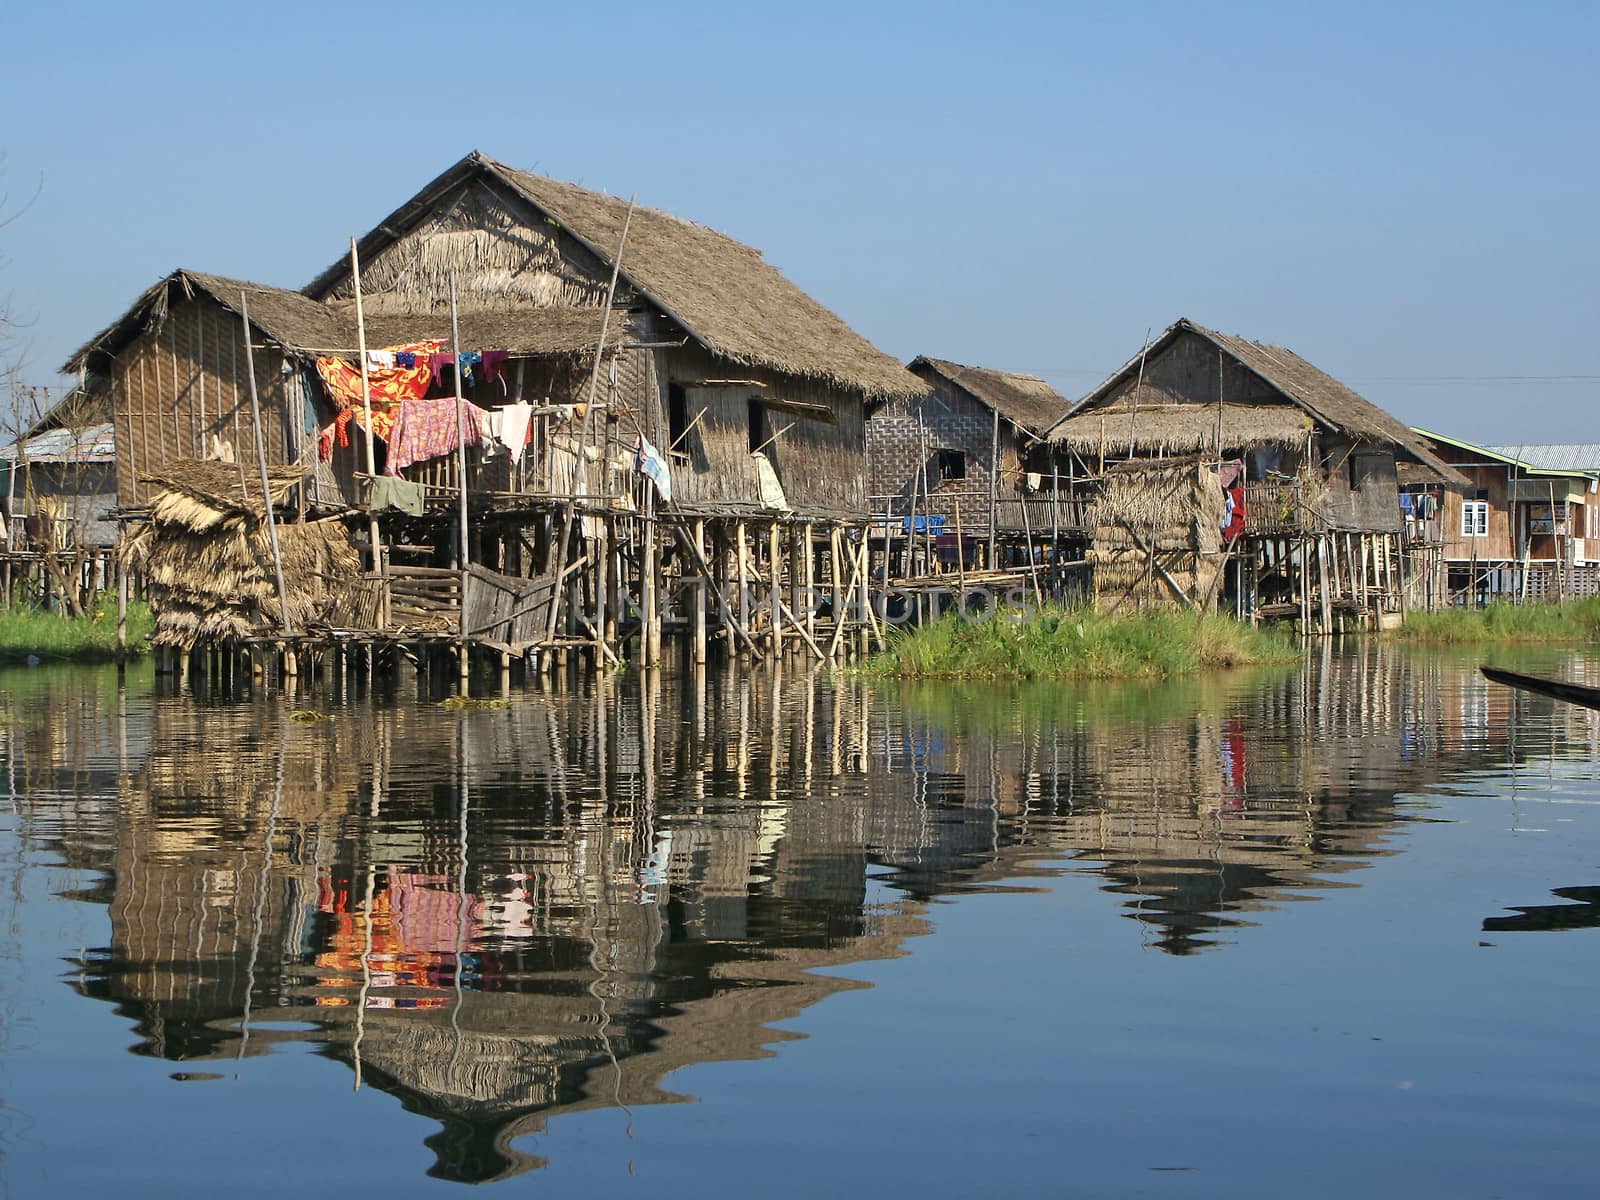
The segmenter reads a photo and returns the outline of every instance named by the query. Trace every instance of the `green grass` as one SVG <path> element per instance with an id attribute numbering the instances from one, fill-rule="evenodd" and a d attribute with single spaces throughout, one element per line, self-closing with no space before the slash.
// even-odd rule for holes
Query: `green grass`
<path id="1" fill-rule="evenodd" d="M 1301 649 L 1280 634 L 1265 632 L 1222 615 L 1154 611 L 1112 616 L 1079 608 L 1047 610 L 1022 619 L 1006 613 L 974 621 L 951 615 L 927 626 L 892 630 L 887 649 L 867 661 L 861 671 L 870 676 L 915 679 L 999 679 L 1052 680 L 1103 678 L 1158 678 L 1244 665 L 1298 661 Z"/>
<path id="2" fill-rule="evenodd" d="M 1478 609 L 1454 609 L 1410 614 L 1394 636 L 1402 640 L 1433 644 L 1460 644 L 1506 642 L 1563 642 L 1592 640 L 1600 635 L 1600 598 L 1593 597 L 1561 604 L 1545 603 L 1525 604 L 1493 603 Z"/>
<path id="3" fill-rule="evenodd" d="M 116 597 L 106 595 L 88 613 L 74 618 L 23 607 L 0 610 L 0 663 L 25 662 L 30 656 L 48 661 L 105 662 L 115 658 L 116 624 Z M 139 601 L 130 601 L 127 626 L 128 654 L 134 658 L 148 649 L 146 638 L 153 626 L 148 607 Z"/>

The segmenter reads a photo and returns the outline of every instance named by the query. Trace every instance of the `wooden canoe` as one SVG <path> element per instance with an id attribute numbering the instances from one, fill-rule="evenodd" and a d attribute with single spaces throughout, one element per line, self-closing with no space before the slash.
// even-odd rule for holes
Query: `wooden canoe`
<path id="1" fill-rule="evenodd" d="M 1515 688 L 1547 696 L 1592 709 L 1600 710 L 1600 688 L 1585 686 L 1537 677 L 1486 666 L 1479 668 L 1485 677 L 1491 681 Z"/>

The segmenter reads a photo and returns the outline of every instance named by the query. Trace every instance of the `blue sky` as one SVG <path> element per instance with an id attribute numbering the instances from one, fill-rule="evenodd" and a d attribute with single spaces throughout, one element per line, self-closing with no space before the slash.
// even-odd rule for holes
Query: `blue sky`
<path id="1" fill-rule="evenodd" d="M 359 5 L 18 5 L 6 14 L 10 58 L 0 84 L 6 180 L 13 204 L 43 184 L 30 209 L 0 233 L 0 290 L 24 318 L 30 378 L 53 384 L 56 364 L 176 265 L 300 287 L 414 190 L 469 150 L 664 208 L 744 239 L 883 349 L 1039 373 L 1076 398 L 1177 316 L 1294 349 L 1407 421 L 1486 441 L 1600 440 L 1600 349 L 1596 345 L 1600 138 L 1600 4 L 870 4 Z"/>

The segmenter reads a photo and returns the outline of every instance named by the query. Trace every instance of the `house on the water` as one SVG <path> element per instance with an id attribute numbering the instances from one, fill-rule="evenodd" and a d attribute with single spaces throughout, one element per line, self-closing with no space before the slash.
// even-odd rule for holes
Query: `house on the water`
<path id="1" fill-rule="evenodd" d="M 434 179 L 298 292 L 184 269 L 163 278 L 74 355 L 66 367 L 106 394 L 116 423 L 118 500 L 125 507 L 153 505 L 153 533 L 196 510 L 258 530 L 264 524 L 254 442 L 259 432 L 285 526 L 342 517 L 363 560 L 360 581 L 286 614 L 260 564 L 249 570 L 260 603 L 210 596 L 205 605 L 230 611 L 214 632 L 234 637 L 303 634 L 295 625 L 391 637 L 429 632 L 490 645 L 506 657 L 560 644 L 612 655 L 635 615 L 653 637 L 682 618 L 703 647 L 708 625 L 735 649 L 818 647 L 817 616 L 800 612 L 802 586 L 829 591 L 821 621 L 843 622 L 848 594 L 864 593 L 861 538 L 868 511 L 863 435 L 868 404 L 920 395 L 926 385 L 795 286 L 753 249 L 708 228 L 625 200 L 525 172 L 473 152 Z M 694 581 L 703 589 L 694 614 L 672 609 L 674 585 Z M 455 515 L 464 490 L 470 519 L 463 548 Z M 166 631 L 177 645 L 208 635 L 186 626 Z M 238 468 L 233 476 L 191 469 L 204 461 Z M 452 341 L 451 289 L 457 301 L 459 346 Z M 458 425 L 453 404 L 459 383 L 467 420 Z M 182 492 L 192 506 L 159 503 Z"/>
<path id="2" fill-rule="evenodd" d="M 1073 455 L 1085 500 L 1096 601 L 1109 608 L 1154 602 L 1207 607 L 1218 604 L 1260 618 L 1293 618 L 1307 631 L 1390 622 L 1411 605 L 1426 604 L 1427 542 L 1407 540 L 1400 499 L 1402 486 L 1459 487 L 1467 480 L 1437 456 L 1427 442 L 1387 413 L 1289 350 L 1214 331 L 1184 319 L 1172 324 L 1085 398 L 1047 433 L 1049 444 Z"/>
<path id="3" fill-rule="evenodd" d="M 1042 433 L 1067 413 L 1070 403 L 1039 377 L 960 364 L 923 356 L 909 363 L 909 371 L 928 385 L 924 394 L 880 399 L 868 408 L 866 439 L 873 514 L 900 566 L 899 575 L 926 572 L 928 547 L 944 566 L 998 565 L 1024 546 L 1046 544 L 1074 525 L 1071 511 L 1062 509 L 1050 453 L 1041 443 Z"/>
<path id="4" fill-rule="evenodd" d="M 1413 430 L 1469 481 L 1462 490 L 1445 492 L 1440 499 L 1438 523 L 1448 598 L 1453 603 L 1480 604 L 1492 598 L 1523 599 L 1595 594 L 1600 588 L 1600 444 L 1478 445 L 1426 429 Z"/>

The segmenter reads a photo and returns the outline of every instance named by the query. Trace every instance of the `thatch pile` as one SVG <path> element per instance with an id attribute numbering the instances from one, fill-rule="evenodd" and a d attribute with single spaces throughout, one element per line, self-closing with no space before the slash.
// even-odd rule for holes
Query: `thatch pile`
<path id="1" fill-rule="evenodd" d="M 150 480 L 162 489 L 151 504 L 151 521 L 123 543 L 124 564 L 144 577 L 155 622 L 152 642 L 186 647 L 205 639 L 242 638 L 280 633 L 284 624 L 259 482 L 232 465 L 182 460 Z M 341 525 L 334 521 L 288 523 L 278 522 L 277 535 L 289 607 L 289 625 L 296 633 L 324 623 L 344 598 L 347 582 L 359 576 L 360 558 Z M 298 469 L 279 469 L 268 477 L 274 505 L 282 505 L 290 488 L 304 477 Z"/>
<path id="2" fill-rule="evenodd" d="M 1090 552 L 1097 606 L 1107 610 L 1185 603 L 1176 592 L 1205 607 L 1213 601 L 1223 550 L 1221 531 L 1224 496 L 1216 473 L 1197 458 L 1129 462 L 1107 471 L 1100 494 L 1088 509 L 1087 522 L 1093 531 Z"/>

